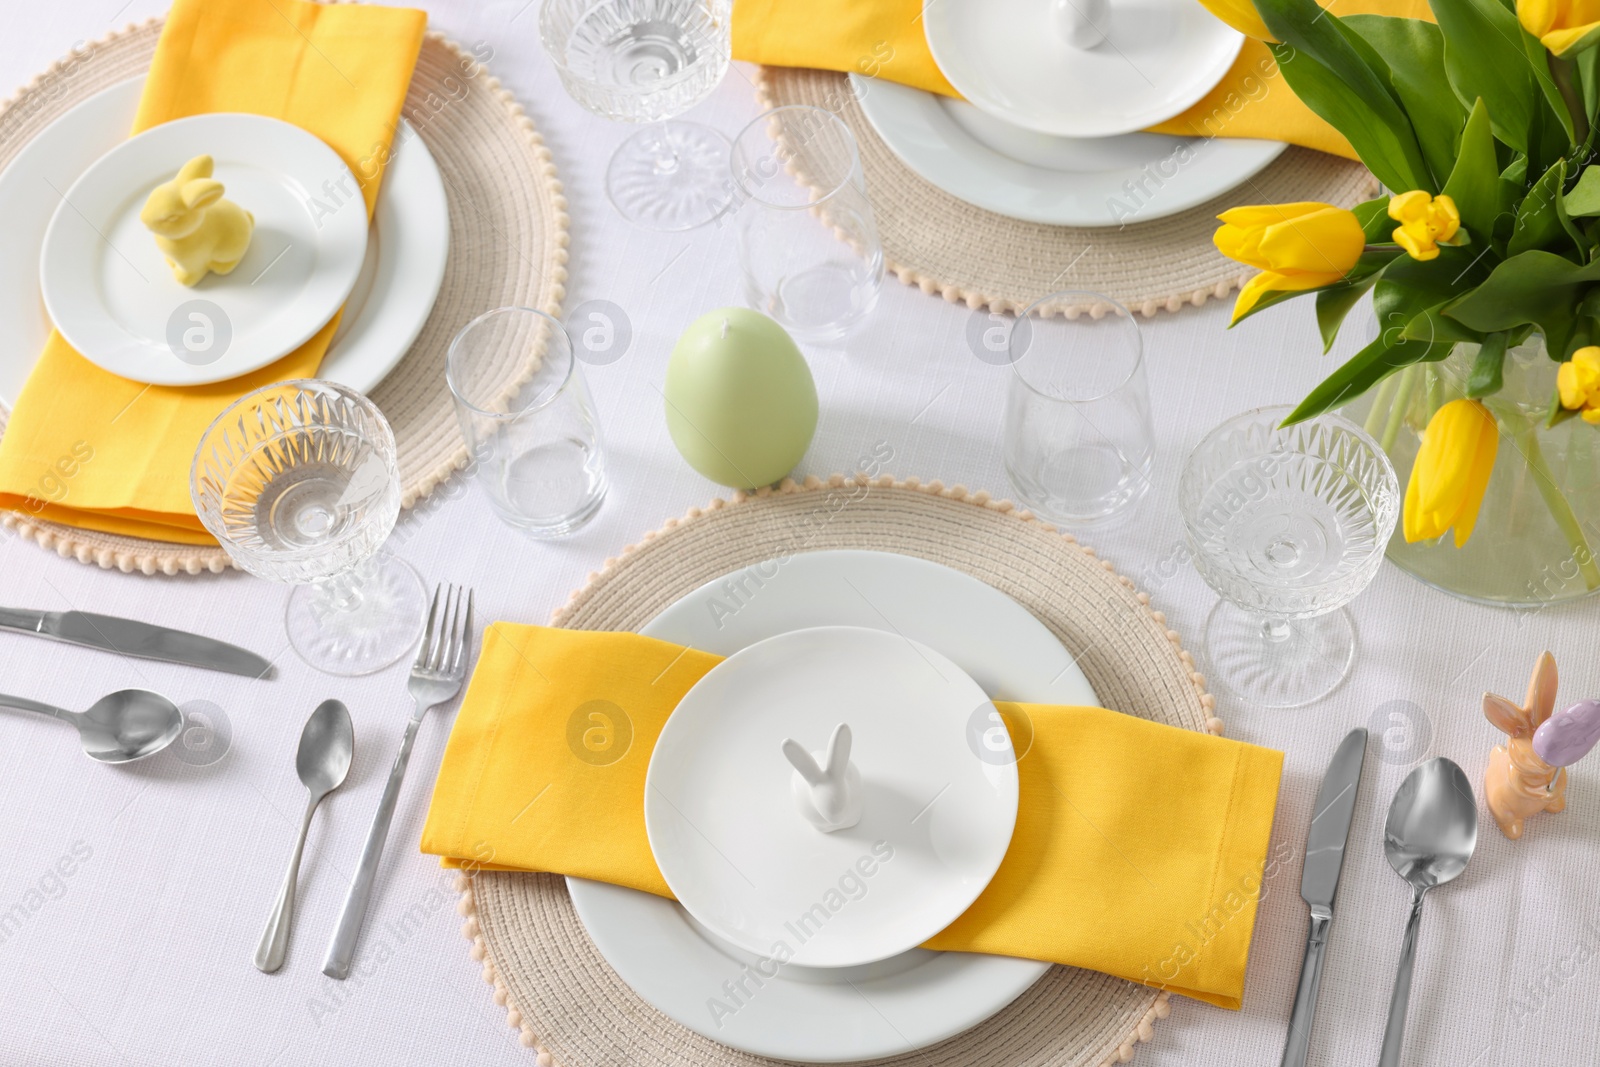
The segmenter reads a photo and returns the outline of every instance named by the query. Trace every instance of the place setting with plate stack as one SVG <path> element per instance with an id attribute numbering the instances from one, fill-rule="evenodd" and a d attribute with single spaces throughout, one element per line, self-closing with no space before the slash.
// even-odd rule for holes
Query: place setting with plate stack
<path id="1" fill-rule="evenodd" d="M 0 608 L 0 751 L 10 754 L 0 794 L 0 953 L 15 959 L 0 1061 L 211 1061 L 248 1047 L 269 1062 L 421 1061 L 601 1065 L 1282 1063 L 1585 1061 L 1600 939 L 1588 917 L 1600 796 L 1578 765 L 1600 740 L 1589 596 L 1600 586 L 1600 182 L 1588 172 L 1600 110 L 1600 23 L 1566 0 L 1005 0 L 529 0 L 515 4 L 132 0 L 133 23 L 88 34 L 0 108 L 0 508 L 13 607 Z M 61 51 L 43 15 L 17 14 L 26 48 Z"/>

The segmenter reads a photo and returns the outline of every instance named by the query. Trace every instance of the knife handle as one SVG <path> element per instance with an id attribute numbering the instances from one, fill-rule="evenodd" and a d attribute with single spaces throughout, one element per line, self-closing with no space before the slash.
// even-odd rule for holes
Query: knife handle
<path id="1" fill-rule="evenodd" d="M 1302 968 L 1289 1023 L 1289 1029 L 1280 1067 L 1305 1067 L 1309 1050 L 1311 1032 L 1328 934 L 1332 918 L 1331 910 L 1313 908 Z"/>
<path id="2" fill-rule="evenodd" d="M 424 708 L 418 707 L 416 716 L 410 719 L 365 844 L 356 876 L 349 889 L 323 965 L 323 973 L 331 978 L 342 980 L 348 977 L 399 795 Z"/>
<path id="3" fill-rule="evenodd" d="M 41 628 L 45 617 L 42 612 L 0 607 L 0 628 L 36 634 L 42 636 L 51 636 L 43 633 Z"/>

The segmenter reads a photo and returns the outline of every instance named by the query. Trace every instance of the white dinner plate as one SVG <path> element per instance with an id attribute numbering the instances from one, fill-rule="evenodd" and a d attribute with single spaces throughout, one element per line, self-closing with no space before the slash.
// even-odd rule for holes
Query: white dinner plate
<path id="1" fill-rule="evenodd" d="M 107 371 L 132 380 L 164 385 L 197 385 L 234 378 L 260 368 L 293 351 L 329 322 L 355 286 L 367 249 L 368 223 L 358 181 L 337 153 L 317 137 L 287 122 L 254 114 L 209 113 L 163 123 L 126 140 L 91 165 L 63 195 L 45 234 L 41 260 L 41 288 L 52 323 L 78 352 Z M 204 153 L 212 156 L 227 198 L 253 214 L 255 223 L 248 250 L 229 274 L 210 273 L 193 287 L 178 283 L 140 213 L 154 187 L 172 179 L 181 164 Z"/>
<path id="2" fill-rule="evenodd" d="M 1009 844 L 1018 810 L 1015 760 L 995 761 L 979 746 L 995 708 L 978 684 L 938 651 L 895 633 L 860 627 L 830 626 L 791 631 L 746 647 L 712 669 L 679 701 L 654 746 L 647 775 L 644 815 L 651 851 L 673 895 L 697 921 L 732 944 L 770 960 L 814 967 L 847 967 L 872 963 L 914 949 L 962 915 L 994 876 Z M 861 810 L 857 824 L 824 834 L 797 810 L 793 769 L 780 748 L 789 737 L 814 754 L 822 753 L 840 722 L 853 734 L 848 762 L 860 776 Z"/>
<path id="3" fill-rule="evenodd" d="M 448 254 L 449 220 L 444 184 L 423 139 L 402 119 L 369 230 L 368 251 L 319 376 L 367 393 L 391 371 L 416 339 L 439 293 Z M 142 76 L 118 83 L 84 100 L 34 136 L 0 175 L 0 323 L 0 405 L 13 406 L 49 335 L 50 325 L 40 291 L 39 264 L 45 230 L 65 191 L 97 159 L 127 139 L 145 83 Z"/>
<path id="4" fill-rule="evenodd" d="M 845 1062 L 895 1055 L 936 1043 L 975 1026 L 1006 1006 L 1046 972 L 1048 963 L 1000 956 L 917 950 L 859 968 L 815 968 L 787 965 L 764 975 L 762 959 L 713 936 L 671 900 L 602 883 L 569 878 L 566 882 L 585 929 L 612 968 L 642 998 L 685 1027 L 743 1052 L 798 1062 Z M 921 559 L 885 553 L 853 550 L 806 553 L 758 564 L 711 581 L 677 601 L 642 629 L 644 634 L 727 656 L 766 638 L 798 629 L 839 624 L 892 630 L 944 653 L 994 698 L 1095 706 L 1099 701 L 1071 657 L 1044 625 L 1010 598 L 968 575 Z"/>
<path id="5" fill-rule="evenodd" d="M 1068 137 L 1103 137 L 1137 131 L 1180 114 L 1206 95 L 1225 76 L 1242 47 L 1244 35 L 1223 23 L 1194 0 L 1109 0 L 1107 13 L 1095 24 L 1106 39 L 1089 49 L 1070 46 L 1057 23 L 1056 9 L 1082 10 L 1083 0 L 943 0 L 923 5 L 924 34 L 935 62 L 952 86 L 979 109 L 1023 128 Z"/>
<path id="6" fill-rule="evenodd" d="M 964 101 L 853 73 L 850 81 L 870 124 L 893 153 L 921 178 L 967 203 L 1009 217 L 1049 225 L 1114 226 L 1157 219 L 1203 204 L 1255 176 L 1285 150 L 1284 142 L 1214 136 L 1191 138 L 1139 132 L 1105 138 L 1064 138 L 1026 130 L 988 115 Z"/>

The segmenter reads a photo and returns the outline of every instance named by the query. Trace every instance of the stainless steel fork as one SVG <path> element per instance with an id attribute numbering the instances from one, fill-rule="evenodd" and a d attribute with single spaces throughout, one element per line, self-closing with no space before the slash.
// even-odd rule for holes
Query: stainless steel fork
<path id="1" fill-rule="evenodd" d="M 436 587 L 419 651 L 407 685 L 415 706 L 365 844 L 358 870 L 349 890 L 323 966 L 323 974 L 339 980 L 348 976 L 410 754 L 421 723 L 427 710 L 456 696 L 466 674 L 473 633 L 473 590 L 440 585 Z M 463 592 L 465 596 L 464 618 L 462 610 Z"/>

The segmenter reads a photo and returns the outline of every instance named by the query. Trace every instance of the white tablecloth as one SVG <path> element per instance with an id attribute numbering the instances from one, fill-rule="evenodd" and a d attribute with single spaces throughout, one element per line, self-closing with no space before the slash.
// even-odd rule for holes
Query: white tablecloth
<path id="1" fill-rule="evenodd" d="M 159 579 L 96 570 L 10 536 L 0 547 L 4 605 L 129 614 L 243 643 L 278 659 L 278 679 L 260 683 L 0 635 L 0 689 L 76 707 L 130 684 L 222 708 L 230 751 L 206 767 L 163 756 L 127 770 L 90 764 L 61 723 L 0 711 L 0 1064 L 532 1064 L 467 954 L 449 878 L 415 848 L 450 718 L 436 713 L 424 724 L 393 828 L 355 978 L 341 985 L 320 975 L 320 960 L 407 715 L 403 665 L 355 682 L 318 675 L 285 649 L 282 588 L 241 574 Z M 1566 701 L 1600 692 L 1595 604 L 1520 614 L 1459 603 L 1386 566 L 1355 606 L 1362 646 L 1354 678 L 1325 703 L 1296 711 L 1265 711 L 1220 698 L 1228 735 L 1287 752 L 1278 821 L 1242 1013 L 1180 999 L 1137 1056 L 1142 1065 L 1276 1064 L 1299 967 L 1306 919 L 1297 884 L 1312 798 L 1337 741 L 1353 724 L 1377 725 L 1360 797 L 1323 984 L 1312 1064 L 1375 1062 L 1409 896 L 1380 853 L 1388 797 L 1418 759 L 1447 754 L 1478 783 L 1496 733 L 1478 711 L 1485 688 L 1519 698 L 1537 652 L 1557 652 Z M 724 492 L 690 470 L 669 443 L 658 389 L 673 338 L 697 313 L 741 299 L 729 232 L 666 236 L 629 229 L 606 202 L 600 185 L 606 156 L 627 130 L 587 115 L 565 96 L 538 44 L 535 0 L 431 0 L 432 23 L 464 43 L 492 48 L 491 68 L 526 106 L 549 142 L 570 200 L 573 236 L 568 301 L 611 300 L 632 321 L 632 348 L 621 360 L 587 371 L 607 437 L 612 487 L 600 516 L 573 539 L 535 544 L 497 522 L 476 490 L 460 494 L 408 530 L 397 550 L 429 578 L 474 584 L 484 618 L 542 622 L 604 559 L 667 519 Z M 1541 818 L 1522 842 L 1507 842 L 1485 817 L 1477 856 L 1463 877 L 1428 901 L 1411 1007 L 1407 1062 L 1454 1065 L 1595 1063 L 1600 1032 L 1600 762 L 1577 771 L 1567 814 Z M 975 359 L 965 339 L 970 311 L 889 280 L 872 323 L 843 350 L 809 350 L 821 400 L 820 427 L 800 473 L 854 470 L 861 455 L 892 448 L 889 471 L 1010 495 L 998 452 L 1005 369 Z M 1127 522 L 1084 538 L 1145 590 L 1198 654 L 1200 624 L 1215 599 L 1189 566 L 1173 497 L 1181 458 L 1211 425 L 1244 408 L 1296 399 L 1336 362 L 1320 354 L 1308 301 L 1267 313 L 1228 333 L 1222 304 L 1144 322 L 1160 452 L 1151 493 Z M 329 695 L 346 700 L 356 721 L 357 755 L 349 781 L 318 813 L 302 868 L 299 909 L 285 969 L 265 977 L 249 962 L 289 854 L 303 800 L 292 757 L 305 715 Z M 0 14 L 0 94 L 74 46 L 163 9 L 162 0 L 7 0 Z M 745 69 L 691 116 L 732 132 L 757 112 Z M 1335 357 L 1364 341 L 1358 324 Z"/>

